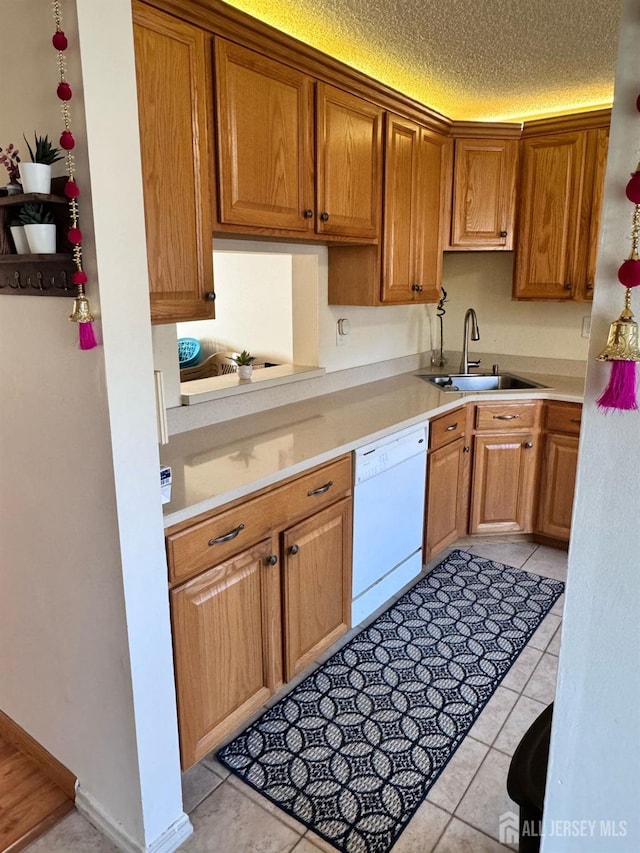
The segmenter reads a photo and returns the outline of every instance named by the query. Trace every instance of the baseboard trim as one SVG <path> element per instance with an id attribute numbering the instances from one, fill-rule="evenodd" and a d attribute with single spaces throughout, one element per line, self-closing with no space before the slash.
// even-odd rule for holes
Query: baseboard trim
<path id="1" fill-rule="evenodd" d="M 188 816 L 184 813 L 156 839 L 148 846 L 142 845 L 134 839 L 104 811 L 101 805 L 78 784 L 76 791 L 76 807 L 81 814 L 111 841 L 124 853 L 173 853 L 193 833 L 193 828 Z"/>
<path id="2" fill-rule="evenodd" d="M 33 761 L 44 774 L 73 801 L 75 797 L 76 778 L 70 771 L 30 735 L 1 710 L 0 713 L 0 735 L 17 749 Z"/>

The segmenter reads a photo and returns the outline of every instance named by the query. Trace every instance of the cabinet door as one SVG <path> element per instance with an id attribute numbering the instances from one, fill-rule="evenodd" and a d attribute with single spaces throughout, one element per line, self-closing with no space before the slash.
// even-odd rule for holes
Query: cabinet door
<path id="1" fill-rule="evenodd" d="M 312 136 L 313 86 L 311 79 L 296 70 L 220 38 L 215 38 L 218 193 L 219 217 L 221 223 L 306 232 L 312 230 L 314 225 Z"/>
<path id="2" fill-rule="evenodd" d="M 545 435 L 542 453 L 540 485 L 538 496 L 538 508 L 536 532 L 565 542 L 569 542 L 575 485 L 579 436 L 549 433 Z"/>
<path id="3" fill-rule="evenodd" d="M 152 323 L 164 323 L 213 318 L 213 276 L 211 202 L 210 110 L 211 94 L 209 42 L 207 34 L 199 29 L 135 1 L 133 6 L 134 36 L 147 248 Z"/>
<path id="4" fill-rule="evenodd" d="M 279 566 L 270 566 L 271 540 L 265 540 L 170 592 L 182 767 L 186 769 L 206 754 L 270 696 L 281 681 L 280 655 Z"/>
<path id="5" fill-rule="evenodd" d="M 509 250 L 513 248 L 513 230 L 515 199 L 515 188 L 518 147 L 518 140 L 466 139 L 455 139 L 451 234 L 449 249 L 464 249 Z"/>
<path id="6" fill-rule="evenodd" d="M 477 435 L 474 440 L 473 451 L 473 470 L 470 524 L 469 533 L 495 533 L 532 532 L 533 491 L 536 465 L 536 445 L 532 434 L 516 433 L 496 435 Z"/>
<path id="7" fill-rule="evenodd" d="M 523 139 L 521 146 L 521 178 L 519 188 L 520 209 L 514 278 L 514 298 L 566 300 L 574 296 L 576 258 L 586 139 L 586 131 Z"/>
<path id="8" fill-rule="evenodd" d="M 381 164 L 382 138 L 382 110 L 369 102 L 324 84 L 318 82 L 316 97 L 317 203 L 318 210 L 317 231 L 324 235 L 363 238 L 372 242 L 379 238 L 380 226 L 382 179 Z"/>
<path id="9" fill-rule="evenodd" d="M 285 679 L 289 680 L 306 666 L 349 628 L 351 595 L 351 499 L 344 499 L 283 532 L 284 645 L 285 655 Z"/>
<path id="10" fill-rule="evenodd" d="M 437 302 L 440 297 L 442 270 L 442 220 L 444 209 L 443 184 L 447 139 L 439 134 L 395 116 L 387 115 L 387 125 L 385 155 L 385 174 L 383 256 L 381 299 L 383 303 Z"/>
<path id="11" fill-rule="evenodd" d="M 462 436 L 449 444 L 429 454 L 427 466 L 427 496 L 425 534 L 426 548 L 425 559 L 430 560 L 445 547 L 466 533 L 466 481 L 468 474 L 468 449 Z"/>
<path id="12" fill-rule="evenodd" d="M 585 176 L 585 190 L 582 208 L 581 225 L 580 264 L 577 275 L 576 298 L 587 301 L 593 298 L 600 227 L 601 223 L 604 192 L 604 185 L 608 148 L 609 128 L 600 128 L 589 131 L 587 135 L 587 168 Z"/>

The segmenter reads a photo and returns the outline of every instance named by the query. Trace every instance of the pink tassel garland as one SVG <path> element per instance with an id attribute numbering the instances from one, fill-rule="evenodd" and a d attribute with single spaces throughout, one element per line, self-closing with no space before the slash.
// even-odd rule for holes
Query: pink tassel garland
<path id="1" fill-rule="evenodd" d="M 638 403 L 636 397 L 636 361 L 629 361 L 618 360 L 612 362 L 611 376 L 608 384 L 604 391 L 597 401 L 598 408 L 602 410 L 638 410 Z"/>
<path id="2" fill-rule="evenodd" d="M 92 322 L 82 322 L 78 324 L 79 332 L 79 344 L 81 350 L 88 350 L 97 347 L 97 343 L 94 332 Z"/>

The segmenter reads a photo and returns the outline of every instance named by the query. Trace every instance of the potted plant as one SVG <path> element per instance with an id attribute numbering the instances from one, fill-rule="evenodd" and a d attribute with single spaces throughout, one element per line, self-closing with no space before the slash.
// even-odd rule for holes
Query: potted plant
<path id="1" fill-rule="evenodd" d="M 6 187 L 7 195 L 22 193 L 22 188 L 20 184 L 20 172 L 19 170 L 20 158 L 18 149 L 11 142 L 6 149 L 0 148 L 0 162 L 6 169 L 8 173 L 9 181 Z"/>
<path id="2" fill-rule="evenodd" d="M 35 143 L 33 148 L 24 136 L 32 163 L 21 162 L 20 173 L 24 193 L 50 193 L 51 185 L 51 165 L 64 158 L 59 148 L 53 145 L 47 136 L 39 136 L 34 133 Z"/>
<path id="3" fill-rule="evenodd" d="M 238 366 L 238 374 L 240 379 L 250 379 L 252 374 L 252 362 L 256 359 L 248 351 L 244 350 L 238 355 L 232 357 Z"/>
<path id="4" fill-rule="evenodd" d="M 18 215 L 19 220 L 23 225 L 29 248 L 31 254 L 50 254 L 56 252 L 56 228 L 51 211 L 45 209 L 44 204 L 35 204 L 30 202 L 21 206 Z"/>
<path id="5" fill-rule="evenodd" d="M 29 254 L 30 252 L 29 246 L 23 224 L 17 219 L 11 219 L 9 226 L 10 232 L 14 243 L 15 249 L 17 254 Z"/>

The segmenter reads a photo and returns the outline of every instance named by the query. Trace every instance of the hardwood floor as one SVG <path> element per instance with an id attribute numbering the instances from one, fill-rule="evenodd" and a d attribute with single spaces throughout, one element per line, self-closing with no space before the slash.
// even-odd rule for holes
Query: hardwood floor
<path id="1" fill-rule="evenodd" d="M 0 737 L 0 853 L 14 853 L 23 849 L 74 808 L 74 802 L 44 774 L 33 762 L 6 740 Z"/>

